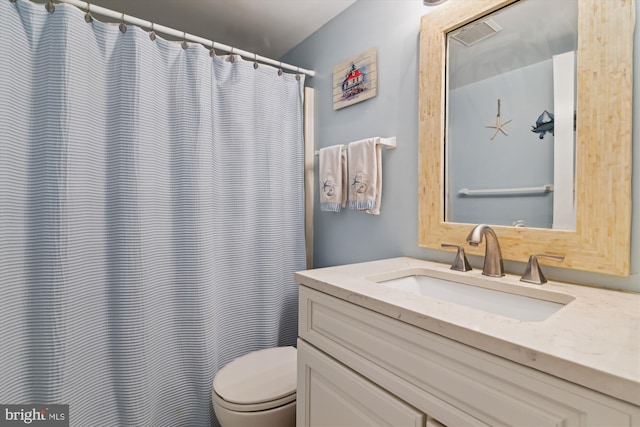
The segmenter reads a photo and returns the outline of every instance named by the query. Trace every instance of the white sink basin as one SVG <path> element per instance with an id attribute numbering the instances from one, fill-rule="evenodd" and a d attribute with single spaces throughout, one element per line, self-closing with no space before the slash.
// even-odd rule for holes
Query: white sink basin
<path id="1" fill-rule="evenodd" d="M 514 319 L 526 321 L 543 321 L 575 299 L 570 295 L 506 283 L 475 276 L 452 275 L 446 278 L 447 273 L 436 271 L 412 271 L 394 274 L 395 278 L 388 278 L 384 275 L 371 279 L 383 286 L 417 295 L 424 296 L 489 312 Z"/>

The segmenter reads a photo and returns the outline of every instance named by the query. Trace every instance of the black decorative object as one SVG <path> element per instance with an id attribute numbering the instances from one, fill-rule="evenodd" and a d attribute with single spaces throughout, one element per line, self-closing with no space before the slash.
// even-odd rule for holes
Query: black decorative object
<path id="1" fill-rule="evenodd" d="M 554 135 L 554 115 L 546 110 L 544 110 L 542 114 L 538 116 L 535 126 L 532 126 L 532 132 L 539 134 L 539 139 L 543 139 L 547 131 Z"/>

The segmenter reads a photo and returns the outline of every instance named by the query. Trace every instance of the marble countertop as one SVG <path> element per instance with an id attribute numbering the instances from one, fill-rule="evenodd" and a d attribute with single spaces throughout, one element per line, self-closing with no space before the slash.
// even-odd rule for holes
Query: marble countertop
<path id="1" fill-rule="evenodd" d="M 481 271 L 457 272 L 449 270 L 449 265 L 405 257 L 296 272 L 296 280 L 303 285 L 487 352 L 640 406 L 640 294 L 635 294 L 565 283 L 550 281 L 541 286 L 520 282 L 519 277 L 510 275 L 500 278 L 481 277 Z M 460 305 L 385 287 L 375 282 L 372 277 L 409 269 L 426 269 L 494 281 L 524 288 L 535 288 L 569 295 L 576 299 L 545 320 L 532 322 L 517 320 Z"/>

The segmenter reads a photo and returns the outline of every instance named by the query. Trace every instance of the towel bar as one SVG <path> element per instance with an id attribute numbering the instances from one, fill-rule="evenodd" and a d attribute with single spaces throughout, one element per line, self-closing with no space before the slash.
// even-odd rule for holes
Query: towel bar
<path id="1" fill-rule="evenodd" d="M 546 193 L 553 192 L 553 184 L 547 184 L 539 187 L 506 188 L 502 189 L 494 189 L 472 190 L 465 188 L 463 188 L 458 191 L 458 194 L 462 196 L 479 196 L 502 195 L 520 195 L 531 194 Z"/>
<path id="2" fill-rule="evenodd" d="M 379 145 L 388 150 L 394 149 L 397 147 L 396 138 L 397 137 L 391 137 L 387 138 L 380 138 Z M 317 149 L 315 152 L 315 156 L 319 155 L 319 151 Z"/>

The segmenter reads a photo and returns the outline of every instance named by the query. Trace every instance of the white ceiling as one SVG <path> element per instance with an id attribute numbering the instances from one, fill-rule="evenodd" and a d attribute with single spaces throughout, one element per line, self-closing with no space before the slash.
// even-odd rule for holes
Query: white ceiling
<path id="1" fill-rule="evenodd" d="M 89 1 L 93 4 L 107 8 L 221 43 L 274 59 L 278 59 L 357 0 L 97 0 L 93 2 Z"/>

